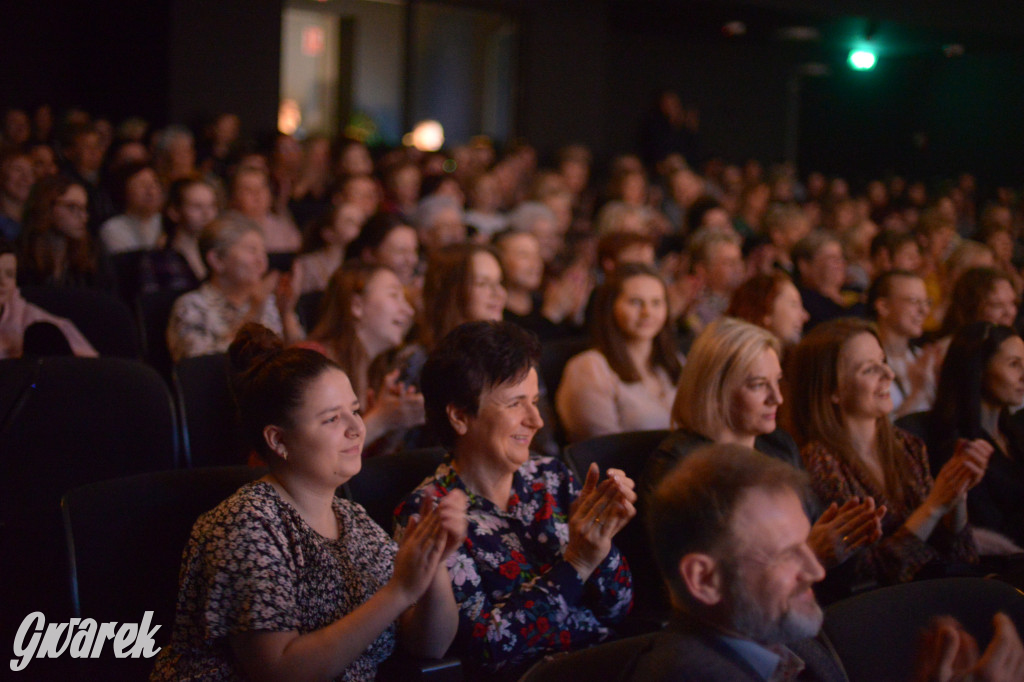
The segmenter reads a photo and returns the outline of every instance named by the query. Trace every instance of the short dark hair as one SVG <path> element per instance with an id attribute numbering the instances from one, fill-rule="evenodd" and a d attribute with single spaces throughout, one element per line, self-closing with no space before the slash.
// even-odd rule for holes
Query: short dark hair
<path id="1" fill-rule="evenodd" d="M 392 214 L 386 213 L 377 213 L 364 222 L 359 234 L 346 248 L 346 259 L 362 259 L 365 251 L 373 252 L 380 248 L 381 244 L 385 241 L 392 230 L 401 227 L 407 227 L 414 230 L 408 222 Z"/>
<path id="2" fill-rule="evenodd" d="M 230 384 L 240 415 L 243 435 L 251 446 L 269 463 L 274 461 L 274 455 L 262 434 L 267 424 L 288 427 L 293 425 L 292 415 L 300 407 L 306 387 L 330 368 L 342 370 L 336 363 L 315 350 L 293 347 L 285 347 L 282 339 L 269 329 L 257 323 L 249 322 L 240 329 L 228 350 Z"/>
<path id="3" fill-rule="evenodd" d="M 890 258 L 906 243 L 912 243 L 917 244 L 916 237 L 911 233 L 888 229 L 880 232 L 872 239 L 869 250 L 869 254 L 872 259 L 876 258 L 884 249 L 887 252 Z"/>
<path id="4" fill-rule="evenodd" d="M 876 308 L 878 300 L 890 297 L 892 292 L 892 283 L 893 279 L 900 277 L 917 279 L 922 280 L 921 276 L 917 274 L 906 270 L 894 269 L 880 274 L 872 281 L 868 289 L 867 296 L 867 305 L 868 317 L 872 319 L 877 319 L 878 314 Z"/>
<path id="5" fill-rule="evenodd" d="M 648 499 L 645 511 L 648 531 L 656 562 L 672 593 L 686 604 L 691 600 L 678 572 L 679 561 L 686 555 L 695 552 L 712 553 L 727 547 L 731 541 L 731 520 L 741 499 L 748 490 L 792 490 L 806 507 L 810 495 L 806 473 L 780 460 L 772 458 L 748 447 L 736 444 L 712 444 L 696 449 L 669 471 Z"/>
<path id="6" fill-rule="evenodd" d="M 424 397 L 427 425 L 443 445 L 450 448 L 455 446 L 457 436 L 448 419 L 447 409 L 450 404 L 475 416 L 479 407 L 479 398 L 485 390 L 505 383 L 521 381 L 538 362 L 540 355 L 540 344 L 535 335 L 511 322 L 477 321 L 461 324 L 447 334 L 428 357 L 421 374 L 421 390 Z"/>

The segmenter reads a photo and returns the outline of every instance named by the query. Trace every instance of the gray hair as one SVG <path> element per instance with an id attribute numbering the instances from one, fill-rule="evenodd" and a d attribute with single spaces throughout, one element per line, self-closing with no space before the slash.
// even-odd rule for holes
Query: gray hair
<path id="1" fill-rule="evenodd" d="M 463 221 L 463 212 L 462 208 L 454 198 L 442 195 L 432 195 L 421 200 L 417 208 L 413 221 L 416 227 L 421 230 L 428 229 L 432 226 L 438 215 L 445 211 L 453 210 L 458 213 L 460 221 Z"/>

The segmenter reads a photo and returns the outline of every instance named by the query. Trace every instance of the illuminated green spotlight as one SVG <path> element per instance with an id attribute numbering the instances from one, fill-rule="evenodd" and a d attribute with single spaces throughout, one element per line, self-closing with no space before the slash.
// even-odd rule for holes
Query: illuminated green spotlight
<path id="1" fill-rule="evenodd" d="M 862 49 L 858 49 L 850 52 L 848 59 L 849 65 L 855 70 L 863 71 L 873 69 L 877 61 L 876 55 L 871 51 Z"/>

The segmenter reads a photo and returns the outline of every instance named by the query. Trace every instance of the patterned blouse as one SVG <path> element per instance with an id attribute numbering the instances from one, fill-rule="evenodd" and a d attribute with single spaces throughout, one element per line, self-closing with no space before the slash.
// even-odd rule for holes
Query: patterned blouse
<path id="1" fill-rule="evenodd" d="M 333 506 L 340 528 L 339 540 L 329 540 L 308 527 L 294 507 L 282 499 L 269 483 L 257 481 L 244 486 L 210 512 L 203 514 L 194 525 L 183 559 L 172 643 L 160 651 L 151 680 L 244 680 L 227 638 L 231 634 L 255 630 L 308 633 L 329 625 L 355 609 L 379 590 L 391 578 L 396 546 L 359 505 L 335 497 Z M 340 675 L 339 680 L 374 680 L 377 666 L 392 653 L 395 641 L 394 624 Z"/>
<path id="2" fill-rule="evenodd" d="M 940 520 L 927 541 L 923 541 L 903 526 L 908 517 L 925 501 L 934 483 L 929 470 L 925 445 L 919 438 L 899 429 L 893 429 L 899 448 L 908 459 L 911 476 L 905 483 L 906 502 L 901 505 L 892 500 L 864 475 L 861 468 L 852 466 L 818 442 L 807 443 L 801 453 L 815 491 L 824 506 L 836 501 L 840 505 L 853 496 L 872 496 L 878 505 L 885 505 L 888 511 L 882 521 L 882 540 L 852 556 L 854 579 L 859 582 L 875 581 L 880 585 L 911 581 L 925 565 L 934 560 L 951 562 L 974 563 L 977 557 L 969 524 L 960 533 L 953 533 Z"/>
<path id="3" fill-rule="evenodd" d="M 226 298 L 218 288 L 207 282 L 195 290 L 182 295 L 174 303 L 167 331 L 167 344 L 174 362 L 185 358 L 225 352 L 250 311 L 250 304 L 235 305 Z M 265 301 L 262 310 L 255 320 L 279 334 L 283 332 L 282 321 L 272 292 Z"/>
<path id="4" fill-rule="evenodd" d="M 401 535 L 410 515 L 417 512 L 425 495 L 442 497 L 455 488 L 465 491 L 469 499 L 467 540 L 447 562 L 461 619 L 454 649 L 473 672 L 486 671 L 492 679 L 518 676 L 526 666 L 548 653 L 583 647 L 609 637 L 611 625 L 622 620 L 632 605 L 631 575 L 626 561 L 615 547 L 585 583 L 563 556 L 569 538 L 568 519 L 569 507 L 579 494 L 579 486 L 563 463 L 550 458 L 532 458 L 515 473 L 507 511 L 503 512 L 489 500 L 468 490 L 448 460 L 396 509 L 397 535 Z"/>

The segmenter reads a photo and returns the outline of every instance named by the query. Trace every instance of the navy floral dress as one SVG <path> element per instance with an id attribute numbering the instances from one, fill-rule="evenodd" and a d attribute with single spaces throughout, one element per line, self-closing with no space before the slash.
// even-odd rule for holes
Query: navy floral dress
<path id="1" fill-rule="evenodd" d="M 417 513 L 425 495 L 442 497 L 455 488 L 465 491 L 469 499 L 467 540 L 447 561 L 460 614 L 459 628 L 453 652 L 461 656 L 471 672 L 487 672 L 491 678 L 513 678 L 545 654 L 582 647 L 609 638 L 611 626 L 624 618 L 632 604 L 631 574 L 626 560 L 615 547 L 586 582 L 581 581 L 575 569 L 562 558 L 569 538 L 568 517 L 570 506 L 580 491 L 577 483 L 562 462 L 549 458 L 532 458 L 515 473 L 507 510 L 503 512 L 490 501 L 468 490 L 447 459 L 396 511 L 399 538 L 411 514 Z"/>

